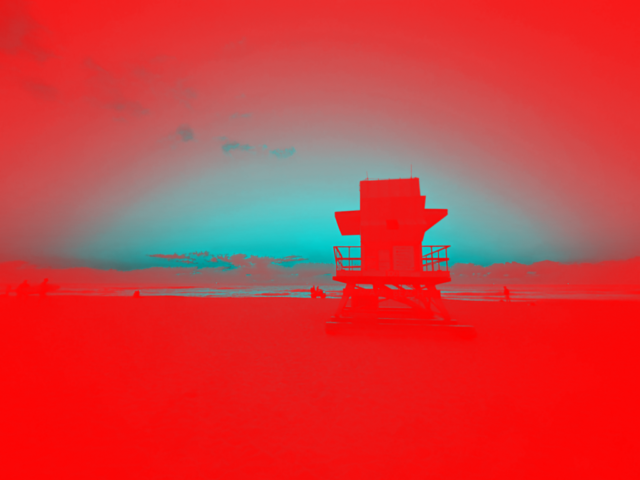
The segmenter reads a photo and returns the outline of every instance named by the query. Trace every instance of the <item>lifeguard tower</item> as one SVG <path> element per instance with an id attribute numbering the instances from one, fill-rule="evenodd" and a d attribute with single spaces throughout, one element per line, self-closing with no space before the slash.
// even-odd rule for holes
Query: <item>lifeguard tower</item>
<path id="1" fill-rule="evenodd" d="M 451 280 L 448 264 L 448 246 L 423 246 L 422 242 L 426 231 L 445 217 L 449 211 L 445 209 L 425 209 L 426 196 L 420 194 L 419 178 L 391 180 L 364 180 L 360 182 L 360 210 L 335 212 L 336 221 L 342 235 L 361 235 L 361 246 L 334 246 L 336 269 L 334 280 L 346 284 L 337 312 L 327 323 L 327 332 L 332 333 L 344 327 L 377 326 L 408 326 L 453 327 L 464 336 L 475 336 L 475 330 L 471 326 L 459 324 L 452 319 L 442 301 L 436 286 Z"/>

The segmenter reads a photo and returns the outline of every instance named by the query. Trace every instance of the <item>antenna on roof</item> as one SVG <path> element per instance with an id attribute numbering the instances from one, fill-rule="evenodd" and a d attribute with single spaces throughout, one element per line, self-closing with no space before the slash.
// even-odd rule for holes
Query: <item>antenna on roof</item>
<path id="1" fill-rule="evenodd" d="M 411 166 L 411 174 L 410 178 L 412 178 L 412 163 Z"/>

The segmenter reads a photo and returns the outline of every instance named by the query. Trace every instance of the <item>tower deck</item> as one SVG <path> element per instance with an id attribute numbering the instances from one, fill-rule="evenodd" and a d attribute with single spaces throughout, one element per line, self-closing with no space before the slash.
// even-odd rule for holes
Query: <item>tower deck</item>
<path id="1" fill-rule="evenodd" d="M 387 270 L 363 268 L 360 252 L 361 247 L 353 246 L 335 246 L 334 251 L 336 263 L 336 274 L 332 280 L 348 284 L 363 284 L 367 285 L 380 284 L 423 285 L 437 285 L 451 280 L 448 264 L 449 259 L 447 255 L 448 246 L 422 246 L 422 260 L 420 269 L 391 269 Z"/>

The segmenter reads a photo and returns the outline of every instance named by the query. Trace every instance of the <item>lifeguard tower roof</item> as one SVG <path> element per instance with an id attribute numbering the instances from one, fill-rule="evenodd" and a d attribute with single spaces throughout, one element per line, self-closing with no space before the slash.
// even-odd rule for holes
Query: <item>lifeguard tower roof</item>
<path id="1" fill-rule="evenodd" d="M 419 178 L 409 178 L 411 179 L 367 180 L 360 181 L 360 198 L 391 197 L 401 197 L 420 196 Z"/>
<path id="2" fill-rule="evenodd" d="M 445 217 L 447 213 L 447 209 L 425 209 L 426 196 L 420 194 L 419 178 L 411 178 L 409 179 L 377 180 L 364 180 L 360 182 L 360 210 L 335 212 L 335 217 L 340 231 L 343 236 L 350 235 L 363 235 L 362 227 L 384 227 L 390 230 L 396 230 L 403 227 L 418 227 L 422 234 Z"/>

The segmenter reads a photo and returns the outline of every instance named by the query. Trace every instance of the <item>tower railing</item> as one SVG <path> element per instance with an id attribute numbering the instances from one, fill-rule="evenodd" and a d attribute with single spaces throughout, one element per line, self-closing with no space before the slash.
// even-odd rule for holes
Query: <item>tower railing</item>
<path id="1" fill-rule="evenodd" d="M 336 271 L 361 271 L 361 263 L 360 246 L 334 246 L 334 253 L 336 261 Z M 356 256 L 352 256 L 352 252 Z"/>
<path id="2" fill-rule="evenodd" d="M 422 245 L 422 271 L 426 272 L 443 271 L 449 271 L 448 260 L 448 248 L 451 246 L 430 246 Z"/>
<path id="3" fill-rule="evenodd" d="M 448 260 L 448 248 L 451 246 L 438 246 L 422 245 L 421 272 L 449 272 Z M 361 246 L 334 246 L 334 254 L 336 262 L 336 271 L 356 272 L 362 270 Z"/>

